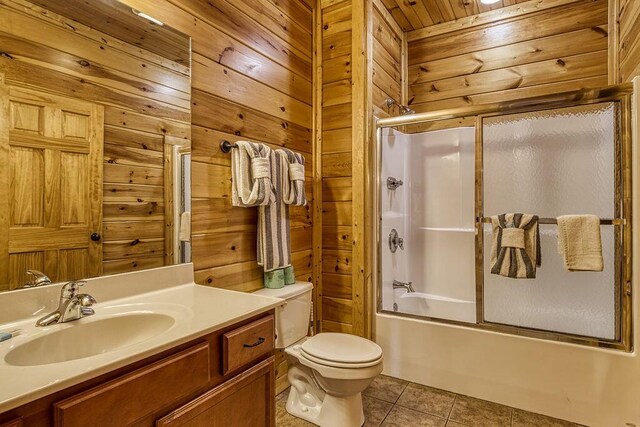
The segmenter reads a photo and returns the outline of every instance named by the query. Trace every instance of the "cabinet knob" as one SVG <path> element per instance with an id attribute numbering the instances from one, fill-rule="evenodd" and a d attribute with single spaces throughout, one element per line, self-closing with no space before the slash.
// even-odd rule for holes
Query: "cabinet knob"
<path id="1" fill-rule="evenodd" d="M 97 242 L 101 240 L 101 235 L 98 233 L 95 232 L 91 234 L 90 238 L 92 241 Z"/>

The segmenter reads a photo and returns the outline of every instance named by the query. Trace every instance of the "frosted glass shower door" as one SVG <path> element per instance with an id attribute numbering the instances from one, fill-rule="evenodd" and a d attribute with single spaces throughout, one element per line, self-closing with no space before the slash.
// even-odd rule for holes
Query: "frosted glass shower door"
<path id="1" fill-rule="evenodd" d="M 484 213 L 486 217 L 503 213 L 528 213 L 551 218 L 567 214 L 594 214 L 602 218 L 615 218 L 618 213 L 616 207 L 616 154 L 617 108 L 615 103 L 598 104 L 487 118 L 483 122 L 483 153 Z M 516 326 L 609 339 L 616 339 L 616 269 L 620 268 L 615 263 L 616 233 L 614 225 L 601 225 L 604 262 L 604 272 L 567 272 L 557 249 L 557 225 L 540 225 L 541 236 L 542 262 L 535 279 L 512 279 L 490 274 L 489 257 L 492 240 L 490 224 L 484 224 L 484 321 Z"/>

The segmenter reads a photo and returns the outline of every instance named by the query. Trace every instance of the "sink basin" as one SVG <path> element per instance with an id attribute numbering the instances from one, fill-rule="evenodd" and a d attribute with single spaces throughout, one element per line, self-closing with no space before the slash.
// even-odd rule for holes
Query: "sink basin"
<path id="1" fill-rule="evenodd" d="M 173 317 L 165 314 L 141 312 L 120 315 L 99 319 L 85 319 L 71 323 L 65 328 L 50 332 L 19 345 L 8 352 L 5 357 L 5 363 L 16 366 L 30 366 L 51 364 L 84 358 L 116 350 L 126 346 L 138 343 L 153 337 L 171 328 L 176 321 Z"/>

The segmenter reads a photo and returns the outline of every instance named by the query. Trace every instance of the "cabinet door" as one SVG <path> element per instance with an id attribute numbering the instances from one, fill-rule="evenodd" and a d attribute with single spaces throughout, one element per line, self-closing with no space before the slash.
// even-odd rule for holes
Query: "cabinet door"
<path id="1" fill-rule="evenodd" d="M 54 404 L 54 427 L 83 427 L 87 426 L 100 427 L 127 426 L 157 411 L 168 410 L 177 407 L 176 402 L 183 398 L 195 395 L 207 386 L 210 380 L 210 350 L 208 341 L 196 345 L 152 364 L 58 402 Z"/>
<path id="2" fill-rule="evenodd" d="M 275 360 L 273 356 L 223 384 L 213 389 L 166 416 L 156 422 L 157 427 L 179 426 L 202 427 L 275 427 Z"/>

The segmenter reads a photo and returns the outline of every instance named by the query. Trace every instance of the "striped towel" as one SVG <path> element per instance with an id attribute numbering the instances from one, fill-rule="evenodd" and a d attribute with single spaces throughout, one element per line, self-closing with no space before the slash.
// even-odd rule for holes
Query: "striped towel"
<path id="1" fill-rule="evenodd" d="M 267 145 L 243 141 L 236 141 L 237 148 L 233 150 L 231 155 L 232 177 L 232 205 L 242 207 L 262 206 L 274 202 L 276 197 L 272 183 L 271 166 L 272 151 Z"/>
<path id="2" fill-rule="evenodd" d="M 288 180 L 288 173 L 283 156 L 271 151 L 270 160 L 271 175 L 276 197 L 272 203 L 260 206 L 258 224 L 258 249 L 257 260 L 259 265 L 263 266 L 265 272 L 291 266 L 291 255 L 289 206 L 284 203 L 281 190 L 284 180 Z"/>
<path id="3" fill-rule="evenodd" d="M 285 204 L 299 206 L 306 206 L 307 202 L 305 191 L 305 160 L 303 155 L 288 149 L 276 149 L 276 154 L 282 158 L 280 173 L 283 177 L 282 181 L 281 194 Z"/>
<path id="4" fill-rule="evenodd" d="M 491 217 L 493 238 L 490 261 L 491 273 L 512 278 L 536 278 L 536 267 L 541 266 L 540 238 L 538 216 L 534 215 L 517 213 L 510 213 Z"/>

